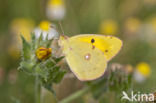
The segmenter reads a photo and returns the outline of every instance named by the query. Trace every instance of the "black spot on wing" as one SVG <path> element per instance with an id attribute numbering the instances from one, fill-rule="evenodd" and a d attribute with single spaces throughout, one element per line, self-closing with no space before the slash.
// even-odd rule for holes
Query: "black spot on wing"
<path id="1" fill-rule="evenodd" d="M 94 43 L 95 41 L 95 39 L 93 37 L 91 40 L 91 43 Z"/>

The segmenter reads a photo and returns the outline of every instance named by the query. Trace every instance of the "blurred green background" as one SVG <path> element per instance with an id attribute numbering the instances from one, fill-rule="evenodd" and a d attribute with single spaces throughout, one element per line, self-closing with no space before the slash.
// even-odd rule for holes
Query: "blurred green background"
<path id="1" fill-rule="evenodd" d="M 34 103 L 34 77 L 29 76 L 17 70 L 19 63 L 20 59 L 19 55 L 19 51 L 16 47 L 20 44 L 18 40 L 19 35 L 22 31 L 19 29 L 30 27 L 30 32 L 34 30 L 34 28 L 38 27 L 39 23 L 44 20 L 48 20 L 53 24 L 58 26 L 58 22 L 61 21 L 62 25 L 65 35 L 70 36 L 78 34 L 98 34 L 113 35 L 119 37 L 124 43 L 123 47 L 121 51 L 109 64 L 114 63 L 118 63 L 122 65 L 130 65 L 134 70 L 140 62 L 144 62 L 150 66 L 150 72 L 147 78 L 145 75 L 145 81 L 141 83 L 134 82 L 133 86 L 133 90 L 140 91 L 144 93 L 148 92 L 148 93 L 156 91 L 156 67 L 156 29 L 156 0 L 67 0 L 61 1 L 65 3 L 60 4 L 65 10 L 65 16 L 61 19 L 51 19 L 47 16 L 46 12 L 48 3 L 48 0 L 0 0 L 0 103 Z M 114 101 L 109 101 L 109 103 L 117 103 Z M 22 19 L 24 23 L 18 23 Z M 25 25 L 26 23 L 27 27 L 23 27 L 20 25 Z M 30 21 L 31 23 L 27 25 Z M 70 89 L 72 87 L 65 89 Z M 74 85 L 72 88 L 75 88 Z"/>

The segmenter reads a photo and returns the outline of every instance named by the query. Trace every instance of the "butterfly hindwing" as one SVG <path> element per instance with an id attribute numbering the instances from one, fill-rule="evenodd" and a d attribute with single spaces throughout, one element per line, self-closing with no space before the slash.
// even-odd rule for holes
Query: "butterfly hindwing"
<path id="1" fill-rule="evenodd" d="M 87 43 L 81 42 L 78 40 L 73 40 L 75 41 L 69 39 L 68 41 L 64 43 L 64 51 L 66 58 L 67 62 L 71 69 L 78 78 L 83 81 L 88 80 L 92 80 L 97 78 L 103 75 L 107 65 L 107 60 L 105 58 L 104 54 L 99 49 L 95 48 L 93 49 L 91 44 Z"/>

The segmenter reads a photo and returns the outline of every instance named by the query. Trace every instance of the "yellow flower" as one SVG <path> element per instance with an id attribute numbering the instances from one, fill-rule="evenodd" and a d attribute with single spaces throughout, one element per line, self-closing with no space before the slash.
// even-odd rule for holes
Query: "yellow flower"
<path id="1" fill-rule="evenodd" d="M 20 18 L 16 18 L 18 19 L 14 19 L 11 23 L 11 30 L 14 35 L 15 33 L 16 39 L 17 41 L 21 42 L 21 38 L 20 35 L 21 35 L 28 41 L 30 41 L 31 35 L 30 36 L 32 29 L 33 31 L 34 26 L 34 22 L 32 20 L 28 19 Z"/>
<path id="2" fill-rule="evenodd" d="M 108 35 L 115 35 L 116 34 L 118 30 L 118 26 L 116 22 L 113 20 L 106 20 L 105 22 L 104 20 L 100 26 L 100 33 Z"/>
<path id="3" fill-rule="evenodd" d="M 51 56 L 52 50 L 51 48 L 50 48 L 41 47 L 36 50 L 36 55 L 39 60 L 44 60 Z"/>
<path id="4" fill-rule="evenodd" d="M 34 22 L 32 20 L 23 18 L 17 18 L 13 20 L 10 24 L 10 28 L 12 35 L 13 33 L 12 38 L 13 36 L 12 41 L 9 47 L 8 46 L 8 51 L 7 51 L 9 55 L 15 59 L 18 59 L 20 56 L 20 51 L 22 47 L 22 44 L 21 35 L 28 41 L 32 40 L 31 39 L 31 34 L 30 36 L 32 29 L 33 31 L 34 26 Z"/>
<path id="5" fill-rule="evenodd" d="M 48 31 L 50 28 L 51 23 L 49 21 L 43 20 L 45 21 L 41 21 L 39 25 L 40 28 L 45 31 Z"/>
<path id="6" fill-rule="evenodd" d="M 128 32 L 136 33 L 139 29 L 141 23 L 139 19 L 135 18 L 130 18 L 126 20 L 125 25 L 127 31 L 128 29 Z"/>
<path id="7" fill-rule="evenodd" d="M 136 67 L 137 71 L 145 77 L 149 77 L 150 73 L 151 73 L 151 69 L 149 65 L 149 64 L 146 63 L 146 62 L 143 62 L 139 63 Z"/>
<path id="8" fill-rule="evenodd" d="M 65 3 L 61 0 L 50 0 L 48 4 L 51 5 L 58 6 L 59 5 L 63 5 Z"/>
<path id="9" fill-rule="evenodd" d="M 48 19 L 53 20 L 62 20 L 64 18 L 65 14 L 65 6 L 63 0 L 49 0 L 48 4 L 47 2 L 46 14 L 48 18 Z"/>

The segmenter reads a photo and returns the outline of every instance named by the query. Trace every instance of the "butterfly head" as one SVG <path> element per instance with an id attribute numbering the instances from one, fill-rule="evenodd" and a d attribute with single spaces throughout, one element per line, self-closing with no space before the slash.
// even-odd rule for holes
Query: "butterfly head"
<path id="1" fill-rule="evenodd" d="M 58 42 L 60 46 L 64 44 L 66 40 L 67 42 L 68 38 L 68 37 L 64 35 L 60 35 L 59 40 Z"/>

